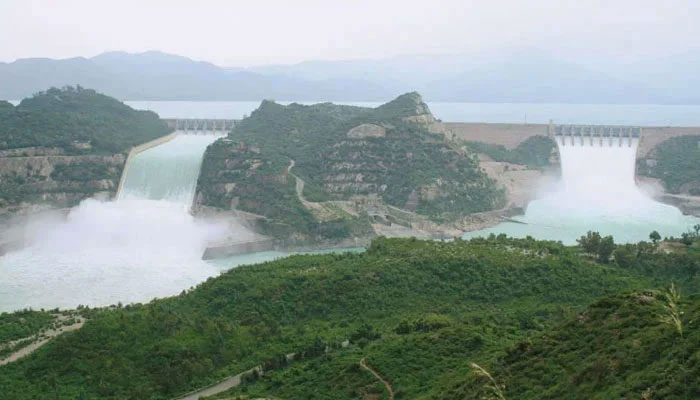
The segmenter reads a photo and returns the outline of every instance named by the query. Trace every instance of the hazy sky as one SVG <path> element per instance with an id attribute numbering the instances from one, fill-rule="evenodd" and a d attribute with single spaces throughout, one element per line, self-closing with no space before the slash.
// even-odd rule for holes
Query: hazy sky
<path id="1" fill-rule="evenodd" d="M 0 61 L 12 61 L 18 58 L 90 56 L 109 50 L 140 51 L 159 50 L 230 66 L 276 63 L 292 63 L 310 59 L 330 59 L 377 58 L 403 54 L 461 53 L 501 47 L 525 46 L 542 48 L 570 57 L 574 54 L 599 57 L 641 57 L 674 53 L 700 48 L 700 0 L 548 0 L 485 0 L 481 1 L 459 0 L 238 0 L 0 0 Z"/>

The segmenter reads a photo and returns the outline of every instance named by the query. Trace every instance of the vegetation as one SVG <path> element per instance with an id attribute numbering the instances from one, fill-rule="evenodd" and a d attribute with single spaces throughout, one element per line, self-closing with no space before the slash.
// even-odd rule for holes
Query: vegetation
<path id="1" fill-rule="evenodd" d="M 478 377 L 485 378 L 487 382 L 485 386 L 490 393 L 486 397 L 487 399 L 502 400 L 506 400 L 504 393 L 505 387 L 504 385 L 498 384 L 491 374 L 487 370 L 475 363 L 471 363 L 470 365 L 474 371 L 474 375 Z"/>
<path id="2" fill-rule="evenodd" d="M 588 253 L 596 255 L 599 262 L 606 263 L 608 262 L 614 251 L 616 246 L 612 236 L 601 237 L 601 235 L 597 232 L 588 231 L 586 235 L 576 240 L 582 249 Z M 655 237 L 652 232 L 649 237 Z"/>
<path id="3" fill-rule="evenodd" d="M 16 107 L 6 102 L 0 105 L 0 124 L 3 128 L 0 132 L 0 150 L 34 147 L 56 147 L 61 149 L 67 154 L 111 154 L 123 152 L 134 146 L 167 134 L 170 130 L 153 112 L 134 110 L 117 100 L 80 86 L 60 89 L 53 88 L 25 99 Z"/>
<path id="4" fill-rule="evenodd" d="M 53 206 L 69 207 L 99 191 L 114 190 L 121 174 L 126 154 L 131 147 L 167 134 L 171 130 L 154 113 L 134 110 L 117 100 L 78 86 L 77 88 L 49 89 L 23 101 L 16 107 L 3 101 L 0 105 L 0 162 L 2 157 L 48 156 L 46 159 L 33 158 L 21 163 L 8 160 L 0 170 L 0 208 L 12 209 L 23 203 L 48 203 Z"/>
<path id="5" fill-rule="evenodd" d="M 671 138 L 659 144 L 648 158 L 655 160 L 651 165 L 647 165 L 647 159 L 640 159 L 637 164 L 638 174 L 660 179 L 663 183 L 666 190 L 672 193 L 678 193 L 687 186 L 684 192 L 695 195 L 700 195 L 700 162 L 700 136 L 683 136 Z"/>
<path id="6" fill-rule="evenodd" d="M 515 149 L 510 150 L 501 145 L 470 141 L 466 142 L 469 148 L 476 153 L 482 153 L 495 161 L 526 165 L 532 168 L 542 168 L 550 165 L 550 160 L 552 152 L 556 145 L 551 138 L 543 136 L 533 136 L 520 143 Z"/>
<path id="7" fill-rule="evenodd" d="M 505 193 L 480 170 L 478 161 L 472 153 L 457 151 L 442 135 L 430 133 L 426 125 L 406 120 L 419 112 L 429 112 L 417 93 L 410 93 L 374 109 L 325 103 L 311 106 L 296 104 L 285 106 L 264 100 L 260 107 L 239 123 L 229 137 L 209 147 L 205 155 L 198 185 L 201 204 L 227 209 L 234 207 L 268 217 L 267 229 L 278 237 L 289 237 L 290 232 L 322 237 L 330 237 L 325 231 L 337 238 L 361 235 L 368 231 L 369 219 L 338 217 L 333 222 L 334 228 L 326 230 L 320 222 L 327 222 L 313 216 L 296 197 L 294 175 L 305 181 L 303 196 L 310 201 L 351 200 L 377 202 L 411 210 L 439 221 L 504 206 Z M 348 131 L 363 124 L 372 124 L 383 134 L 363 137 L 348 137 Z M 235 189 L 227 190 L 225 185 L 235 185 Z"/>
<path id="8" fill-rule="evenodd" d="M 4 343 L 28 337 L 34 334 L 42 329 L 47 327 L 53 322 L 53 318 L 50 313 L 42 311 L 25 310 L 12 313 L 4 313 L 0 314 L 0 348 Z"/>
<path id="9" fill-rule="evenodd" d="M 692 373 L 700 341 L 693 329 L 687 328 L 683 338 L 658 319 L 665 303 L 660 292 L 646 290 L 676 282 L 686 295 L 680 303 L 684 325 L 688 326 L 700 316 L 700 304 L 694 296 L 700 286 L 700 245 L 668 253 L 654 251 L 651 244 L 627 245 L 628 259 L 604 265 L 591 261 L 581 249 L 552 242 L 498 236 L 468 241 L 441 242 L 376 238 L 365 253 L 294 256 L 268 263 L 234 269 L 176 297 L 103 310 L 80 310 L 89 320 L 79 331 L 62 335 L 27 359 L 0 367 L 0 386 L 10 399 L 82 398 L 87 399 L 166 399 L 262 364 L 266 374 L 248 376 L 247 383 L 227 394 L 269 398 L 352 399 L 367 395 L 386 396 L 384 386 L 358 364 L 363 359 L 395 388 L 396 398 L 478 398 L 489 390 L 482 379 L 472 374 L 471 361 L 488 370 L 507 398 L 609 398 L 616 393 L 639 394 L 650 386 L 655 393 L 690 394 L 699 389 Z M 303 354 L 295 360 L 282 361 L 290 353 Z M 604 295 L 589 310 L 585 307 Z M 339 345 L 349 339 L 347 348 Z"/>
<path id="10" fill-rule="evenodd" d="M 682 338 L 683 334 L 683 330 L 682 313 L 680 309 L 681 296 L 673 283 L 665 295 L 666 303 L 663 307 L 665 312 L 659 316 L 659 321 L 673 327 Z"/>
<path id="11" fill-rule="evenodd" d="M 55 166 L 53 171 L 50 176 L 54 181 L 90 181 L 103 179 L 116 180 L 120 178 L 120 171 L 107 164 L 97 161 L 84 160 L 73 163 L 67 164 L 59 164 Z"/>
<path id="12" fill-rule="evenodd" d="M 698 336 L 697 329 L 683 339 L 656 318 L 656 314 L 663 304 L 663 295 L 656 291 L 639 291 L 603 298 L 575 317 L 557 326 L 542 337 L 522 342 L 511 347 L 490 366 L 506 378 L 507 393 L 516 395 L 518 399 L 691 399 L 700 396 L 700 383 L 697 372 Z M 452 398 L 478 399 L 473 393 L 479 389 L 478 383 L 472 380 L 463 380 L 444 391 Z M 700 316 L 700 300 L 696 296 L 686 302 L 687 312 L 684 318 L 690 321 Z"/>

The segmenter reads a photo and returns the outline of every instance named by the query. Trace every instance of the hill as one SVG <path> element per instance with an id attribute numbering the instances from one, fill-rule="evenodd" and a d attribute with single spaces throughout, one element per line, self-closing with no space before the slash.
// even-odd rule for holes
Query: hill
<path id="1" fill-rule="evenodd" d="M 58 60 L 43 58 L 22 59 L 11 63 L 0 63 L 0 99 L 21 99 L 50 86 L 80 85 L 93 88 L 121 99 L 134 100 L 207 100 L 258 101 L 264 98 L 295 101 L 383 101 L 399 93 L 418 88 L 430 101 L 475 102 L 491 102 L 640 103 L 665 104 L 697 103 L 697 82 L 692 71 L 697 59 L 692 53 L 678 59 L 619 66 L 579 59 L 567 60 L 536 49 L 499 49 L 480 54 L 407 55 L 375 60 L 321 61 L 308 61 L 292 65 L 270 65 L 246 68 L 226 68 L 180 56 L 153 51 L 141 53 L 109 52 L 90 58 L 81 57 Z M 677 74 L 667 72 L 671 66 L 689 65 Z"/>
<path id="2" fill-rule="evenodd" d="M 664 308 L 668 301 L 660 291 L 641 291 L 603 298 L 572 319 L 549 331 L 541 337 L 520 343 L 510 349 L 490 368 L 499 375 L 507 390 L 519 399 L 656 399 L 687 399 L 700 397 L 697 358 L 700 335 L 695 325 L 700 313 L 700 296 L 688 297 L 680 303 L 684 320 L 689 325 L 682 336 L 671 326 L 661 322 L 659 316 L 668 312 Z M 455 397 L 477 399 L 485 392 L 479 379 L 469 379 L 443 391 Z"/>
<path id="3" fill-rule="evenodd" d="M 92 58 L 76 58 L 57 60 L 43 58 L 23 59 L 10 63 L 0 63 L 0 99 L 22 99 L 48 87 L 62 87 L 68 85 L 78 85 L 89 87 L 123 100 L 223 100 L 258 101 L 263 98 L 299 100 L 377 100 L 389 97 L 393 91 L 383 89 L 381 84 L 359 79 L 342 78 L 314 81 L 282 75 L 270 76 L 245 70 L 229 71 L 209 63 L 196 61 L 184 57 L 153 51 L 135 54 L 116 52 L 103 53 Z"/>
<path id="4" fill-rule="evenodd" d="M 639 174 L 659 179 L 663 182 L 665 189 L 669 192 L 700 196 L 700 161 L 700 135 L 672 137 L 661 143 L 644 158 L 637 160 L 637 170 Z"/>
<path id="5" fill-rule="evenodd" d="M 683 293 L 698 293 L 699 253 L 691 249 L 667 254 L 654 251 L 650 244 L 632 246 L 630 263 L 600 265 L 574 249 L 557 243 L 496 237 L 448 243 L 407 239 L 376 239 L 365 253 L 332 254 L 296 256 L 254 266 L 239 267 L 170 299 L 98 310 L 79 310 L 89 321 L 79 330 L 62 335 L 26 359 L 0 367 L 1 392 L 13 399 L 81 398 L 86 399 L 167 399 L 263 363 L 266 377 L 237 389 L 232 395 L 244 393 L 259 397 L 322 399 L 382 398 L 383 385 L 358 365 L 362 358 L 392 384 L 399 398 L 476 398 L 480 382 L 470 378 L 470 360 L 486 366 L 498 380 L 506 382 L 510 398 L 537 390 L 561 393 L 558 384 L 571 385 L 569 378 L 550 379 L 547 374 L 533 374 L 531 390 L 527 371 L 554 371 L 558 376 L 570 370 L 557 367 L 557 360 L 585 360 L 572 368 L 571 376 L 605 354 L 614 354 L 604 368 L 619 366 L 617 374 L 640 375 L 636 378 L 660 394 L 675 391 L 684 376 L 662 363 L 649 366 L 649 358 L 665 348 L 675 349 L 674 328 L 659 324 L 653 316 L 662 302 L 645 288 L 667 286 L 670 281 L 678 282 Z M 584 375 L 582 393 L 598 399 L 608 392 L 608 386 L 587 385 L 587 379 L 611 379 L 632 392 L 642 386 L 625 384 L 612 373 L 600 374 L 598 369 Z M 690 355 L 699 351 L 695 333 L 690 331 L 678 350 Z M 689 296 L 683 305 L 685 325 L 696 319 L 697 301 Z M 675 350 L 662 356 L 662 360 L 674 360 L 678 354 Z M 597 302 L 589 311 L 586 306 L 602 296 L 614 296 Z M 296 360 L 282 361 L 289 353 L 297 353 Z M 513 363 L 530 358 L 530 367 Z M 692 355 L 683 368 L 694 369 Z M 579 398 L 569 390 L 562 398 Z"/>
<path id="6" fill-rule="evenodd" d="M 38 204 L 66 207 L 77 204 L 81 200 L 100 192 L 110 195 L 114 193 L 127 155 L 131 147 L 157 138 L 170 132 L 169 128 L 152 112 L 134 110 L 117 100 L 88 89 L 67 87 L 63 89 L 51 89 L 24 100 L 17 107 L 5 102 L 0 103 L 0 211 L 13 212 Z"/>
<path id="7" fill-rule="evenodd" d="M 409 93 L 374 109 L 324 103 L 311 106 L 296 104 L 285 106 L 266 100 L 246 119 L 242 120 L 228 137 L 213 144 L 205 154 L 197 190 L 197 205 L 227 210 L 236 209 L 264 216 L 261 227 L 265 233 L 294 242 L 344 239 L 372 234 L 371 225 L 398 225 L 409 229 L 419 225 L 427 229 L 440 230 L 435 224 L 450 223 L 449 229 L 456 234 L 460 220 L 469 214 L 497 209 L 505 205 L 505 194 L 480 168 L 475 155 L 434 130 L 434 118 L 418 93 Z"/>

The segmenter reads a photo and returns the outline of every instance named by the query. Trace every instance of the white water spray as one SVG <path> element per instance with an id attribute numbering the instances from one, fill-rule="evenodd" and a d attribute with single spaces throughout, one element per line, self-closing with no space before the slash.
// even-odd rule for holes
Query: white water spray
<path id="1" fill-rule="evenodd" d="M 555 190 L 530 203 L 524 216 L 514 218 L 518 223 L 508 222 L 484 230 L 466 233 L 465 238 L 503 233 L 517 237 L 532 236 L 539 239 L 558 240 L 571 245 L 589 230 L 597 231 L 604 235 L 613 235 L 616 242 L 635 242 L 648 239 L 649 232 L 656 230 L 663 236 L 678 236 L 699 222 L 698 218 L 683 215 L 677 208 L 654 201 L 640 190 L 635 184 L 635 166 L 638 138 L 557 137 L 557 145 L 560 153 L 562 174 L 560 183 Z"/>
<path id="2" fill-rule="evenodd" d="M 231 233 L 227 224 L 196 220 L 189 212 L 205 147 L 221 136 L 209 135 L 180 135 L 171 141 L 133 156 L 118 201 L 104 202 L 89 199 L 72 209 L 64 221 L 33 221 L 29 246 L 0 258 L 0 311 L 10 311 L 26 307 L 41 308 L 71 308 L 81 304 L 93 306 L 147 301 L 153 298 L 173 295 L 218 273 L 220 269 L 200 259 L 208 242 Z M 241 227 L 239 234 L 246 235 L 246 230 Z"/>

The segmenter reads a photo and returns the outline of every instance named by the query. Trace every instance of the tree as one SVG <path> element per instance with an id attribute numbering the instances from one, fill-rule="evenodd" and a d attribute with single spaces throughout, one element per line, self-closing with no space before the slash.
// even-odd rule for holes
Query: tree
<path id="1" fill-rule="evenodd" d="M 659 235 L 658 231 L 655 230 L 651 232 L 649 236 L 650 240 L 655 244 L 657 244 L 657 243 L 661 238 L 660 233 Z"/>
<path id="2" fill-rule="evenodd" d="M 598 261 L 602 263 L 606 263 L 609 261 L 610 257 L 615 249 L 616 245 L 615 244 L 612 236 L 605 236 L 600 242 L 597 249 L 596 253 L 598 257 Z"/>
<path id="3" fill-rule="evenodd" d="M 631 266 L 636 260 L 636 246 L 632 244 L 625 244 L 627 245 L 618 246 L 614 253 L 614 259 L 617 265 L 622 268 L 626 268 Z"/>
<path id="4" fill-rule="evenodd" d="M 691 233 L 683 233 L 681 236 L 681 240 L 680 238 L 681 243 L 689 247 L 690 246 L 693 244 L 693 238 Z"/>
<path id="5" fill-rule="evenodd" d="M 596 253 L 601 241 L 601 237 L 598 232 L 588 231 L 586 235 L 581 237 L 577 241 L 579 245 L 585 252 L 590 253 Z"/>

